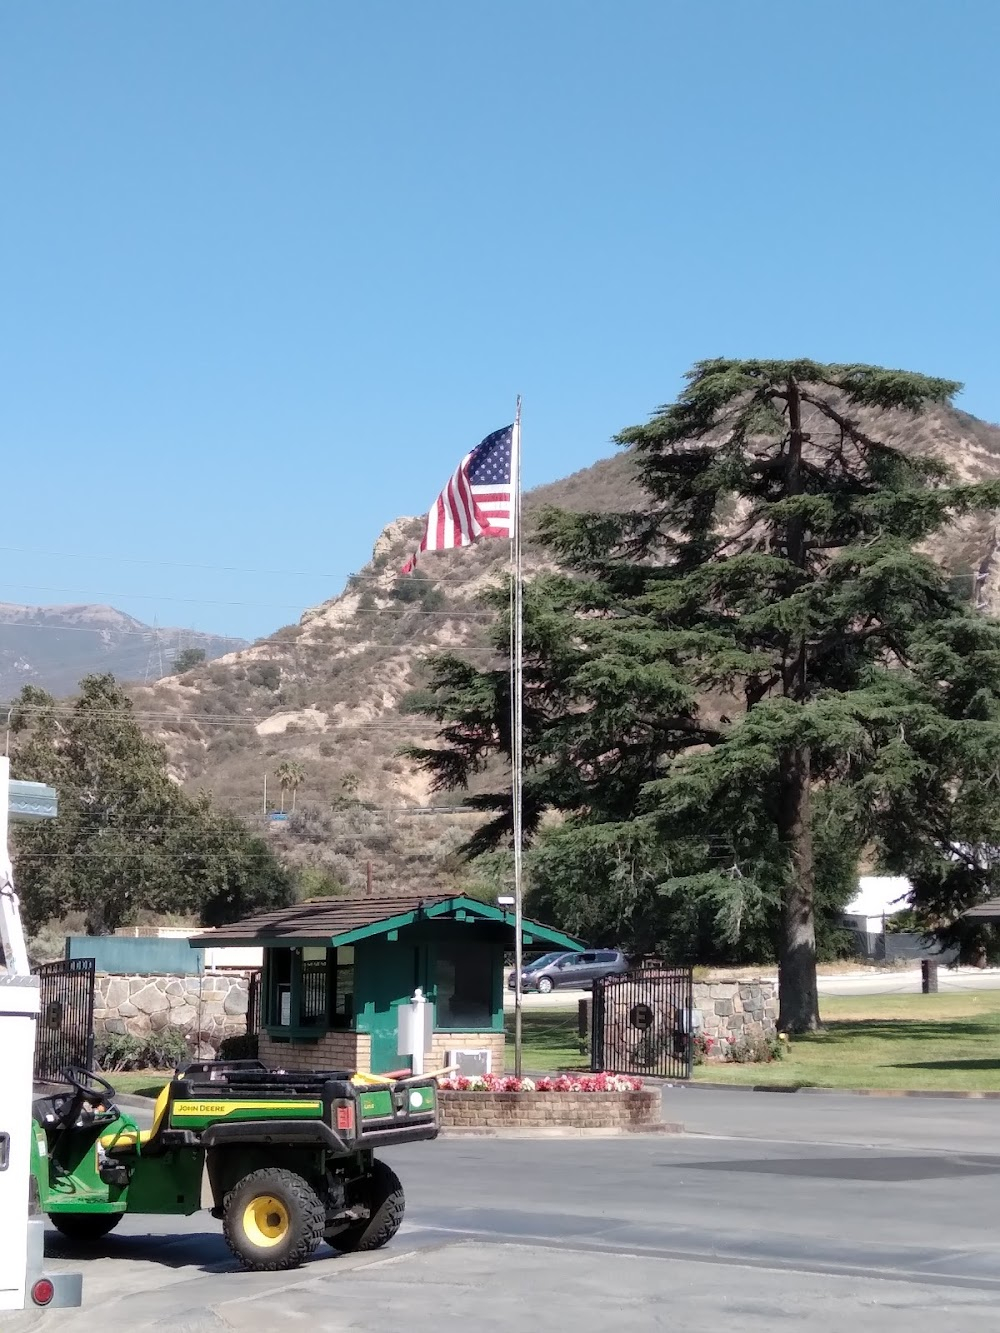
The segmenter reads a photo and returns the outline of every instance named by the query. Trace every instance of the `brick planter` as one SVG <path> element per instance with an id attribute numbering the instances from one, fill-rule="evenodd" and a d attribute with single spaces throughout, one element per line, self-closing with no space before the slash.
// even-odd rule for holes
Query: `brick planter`
<path id="1" fill-rule="evenodd" d="M 443 1130 L 557 1129 L 636 1131 L 655 1129 L 661 1124 L 661 1097 L 658 1091 L 579 1093 L 565 1092 L 461 1092 L 444 1090 L 439 1093 L 440 1123 Z"/>

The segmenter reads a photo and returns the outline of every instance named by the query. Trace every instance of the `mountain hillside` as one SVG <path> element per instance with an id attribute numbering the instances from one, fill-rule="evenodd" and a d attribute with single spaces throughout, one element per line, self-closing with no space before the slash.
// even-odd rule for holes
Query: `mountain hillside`
<path id="1" fill-rule="evenodd" d="M 182 648 L 203 649 L 208 660 L 244 647 L 246 641 L 187 630 L 153 627 L 105 605 L 28 606 L 0 603 L 0 699 L 10 699 L 26 684 L 34 684 L 58 696 L 71 693 L 85 674 L 109 671 L 122 681 L 155 679 L 171 672 L 174 654 Z"/>
<path id="2" fill-rule="evenodd" d="M 434 734 L 428 722 L 408 711 L 424 683 L 423 664 L 428 655 L 444 648 L 486 660 L 490 652 L 484 630 L 490 618 L 476 602 L 476 594 L 505 571 L 508 546 L 490 541 L 459 552 L 424 557 L 415 578 L 401 580 L 397 570 L 420 536 L 422 518 L 399 518 L 380 534 L 370 559 L 344 590 L 265 640 L 189 672 L 133 691 L 137 708 L 168 747 L 176 778 L 192 788 L 205 786 L 246 817 L 264 823 L 264 780 L 267 775 L 270 806 L 281 799 L 275 773 L 284 760 L 299 764 L 303 772 L 292 819 L 276 835 L 292 861 L 345 885 L 363 885 L 369 860 L 377 888 L 422 887 L 468 873 L 450 855 L 469 831 L 470 815 L 439 808 L 460 804 L 461 796 L 431 798 L 426 777 L 397 756 L 401 743 Z M 935 453 L 966 481 L 1000 478 L 1000 428 L 943 407 L 919 419 L 866 413 L 869 432 L 903 448 Z M 964 519 L 935 542 L 932 554 L 970 589 L 988 612 L 1000 615 L 1000 550 L 996 514 Z M 543 503 L 576 510 L 614 511 L 640 500 L 632 461 L 624 452 L 525 496 L 526 524 Z M 542 555 L 527 544 L 527 568 L 540 568 Z"/>

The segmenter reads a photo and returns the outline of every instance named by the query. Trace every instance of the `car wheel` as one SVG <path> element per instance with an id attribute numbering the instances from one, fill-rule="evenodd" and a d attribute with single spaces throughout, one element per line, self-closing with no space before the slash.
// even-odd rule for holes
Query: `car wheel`
<path id="1" fill-rule="evenodd" d="M 551 979 L 547 977 L 541 977 L 536 985 L 540 994 L 549 994 L 553 989 L 553 983 Z"/>
<path id="2" fill-rule="evenodd" d="M 330 1246 L 343 1253 L 370 1251 L 383 1247 L 393 1238 L 402 1223 L 405 1207 L 405 1198 L 402 1184 L 392 1169 L 379 1159 L 373 1159 L 371 1173 L 366 1182 L 365 1201 L 370 1210 L 370 1216 L 326 1237 Z"/>
<path id="3" fill-rule="evenodd" d="M 223 1225 L 224 1237 L 231 1250 L 244 1266 L 253 1271 L 280 1271 L 297 1266 L 309 1258 L 322 1238 L 325 1224 L 325 1213 L 318 1195 L 300 1175 L 285 1169 L 270 1168 L 255 1171 L 244 1177 L 226 1197 L 224 1204 Z"/>
<path id="4" fill-rule="evenodd" d="M 88 1245 L 96 1243 L 118 1225 L 122 1218 L 122 1213 L 48 1213 L 48 1219 L 52 1226 L 71 1243 L 82 1245 Z"/>

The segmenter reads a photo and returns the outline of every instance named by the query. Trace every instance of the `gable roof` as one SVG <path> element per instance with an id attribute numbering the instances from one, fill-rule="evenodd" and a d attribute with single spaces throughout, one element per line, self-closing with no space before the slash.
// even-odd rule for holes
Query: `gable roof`
<path id="1" fill-rule="evenodd" d="M 232 924 L 205 931 L 190 940 L 193 947 L 248 945 L 309 945 L 333 947 L 350 944 L 432 919 L 480 920 L 514 926 L 514 913 L 461 895 L 412 893 L 392 895 L 339 897 L 307 900 L 289 907 L 263 913 Z M 570 951 L 582 951 L 586 946 L 571 936 L 537 922 L 523 918 L 522 925 L 525 944 L 541 943 Z"/>
<path id="2" fill-rule="evenodd" d="M 1000 897 L 982 903 L 965 911 L 961 915 L 966 918 L 985 920 L 1000 920 Z"/>

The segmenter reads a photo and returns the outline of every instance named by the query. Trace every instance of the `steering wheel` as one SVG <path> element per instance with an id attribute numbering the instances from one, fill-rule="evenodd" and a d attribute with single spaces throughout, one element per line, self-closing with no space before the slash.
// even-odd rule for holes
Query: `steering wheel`
<path id="1" fill-rule="evenodd" d="M 95 1073 L 78 1066 L 67 1066 L 59 1070 L 60 1077 L 74 1089 L 75 1094 L 61 1117 L 68 1126 L 74 1124 L 84 1106 L 89 1105 L 95 1109 L 102 1104 L 110 1105 L 115 1095 L 115 1089 L 110 1083 Z"/>

